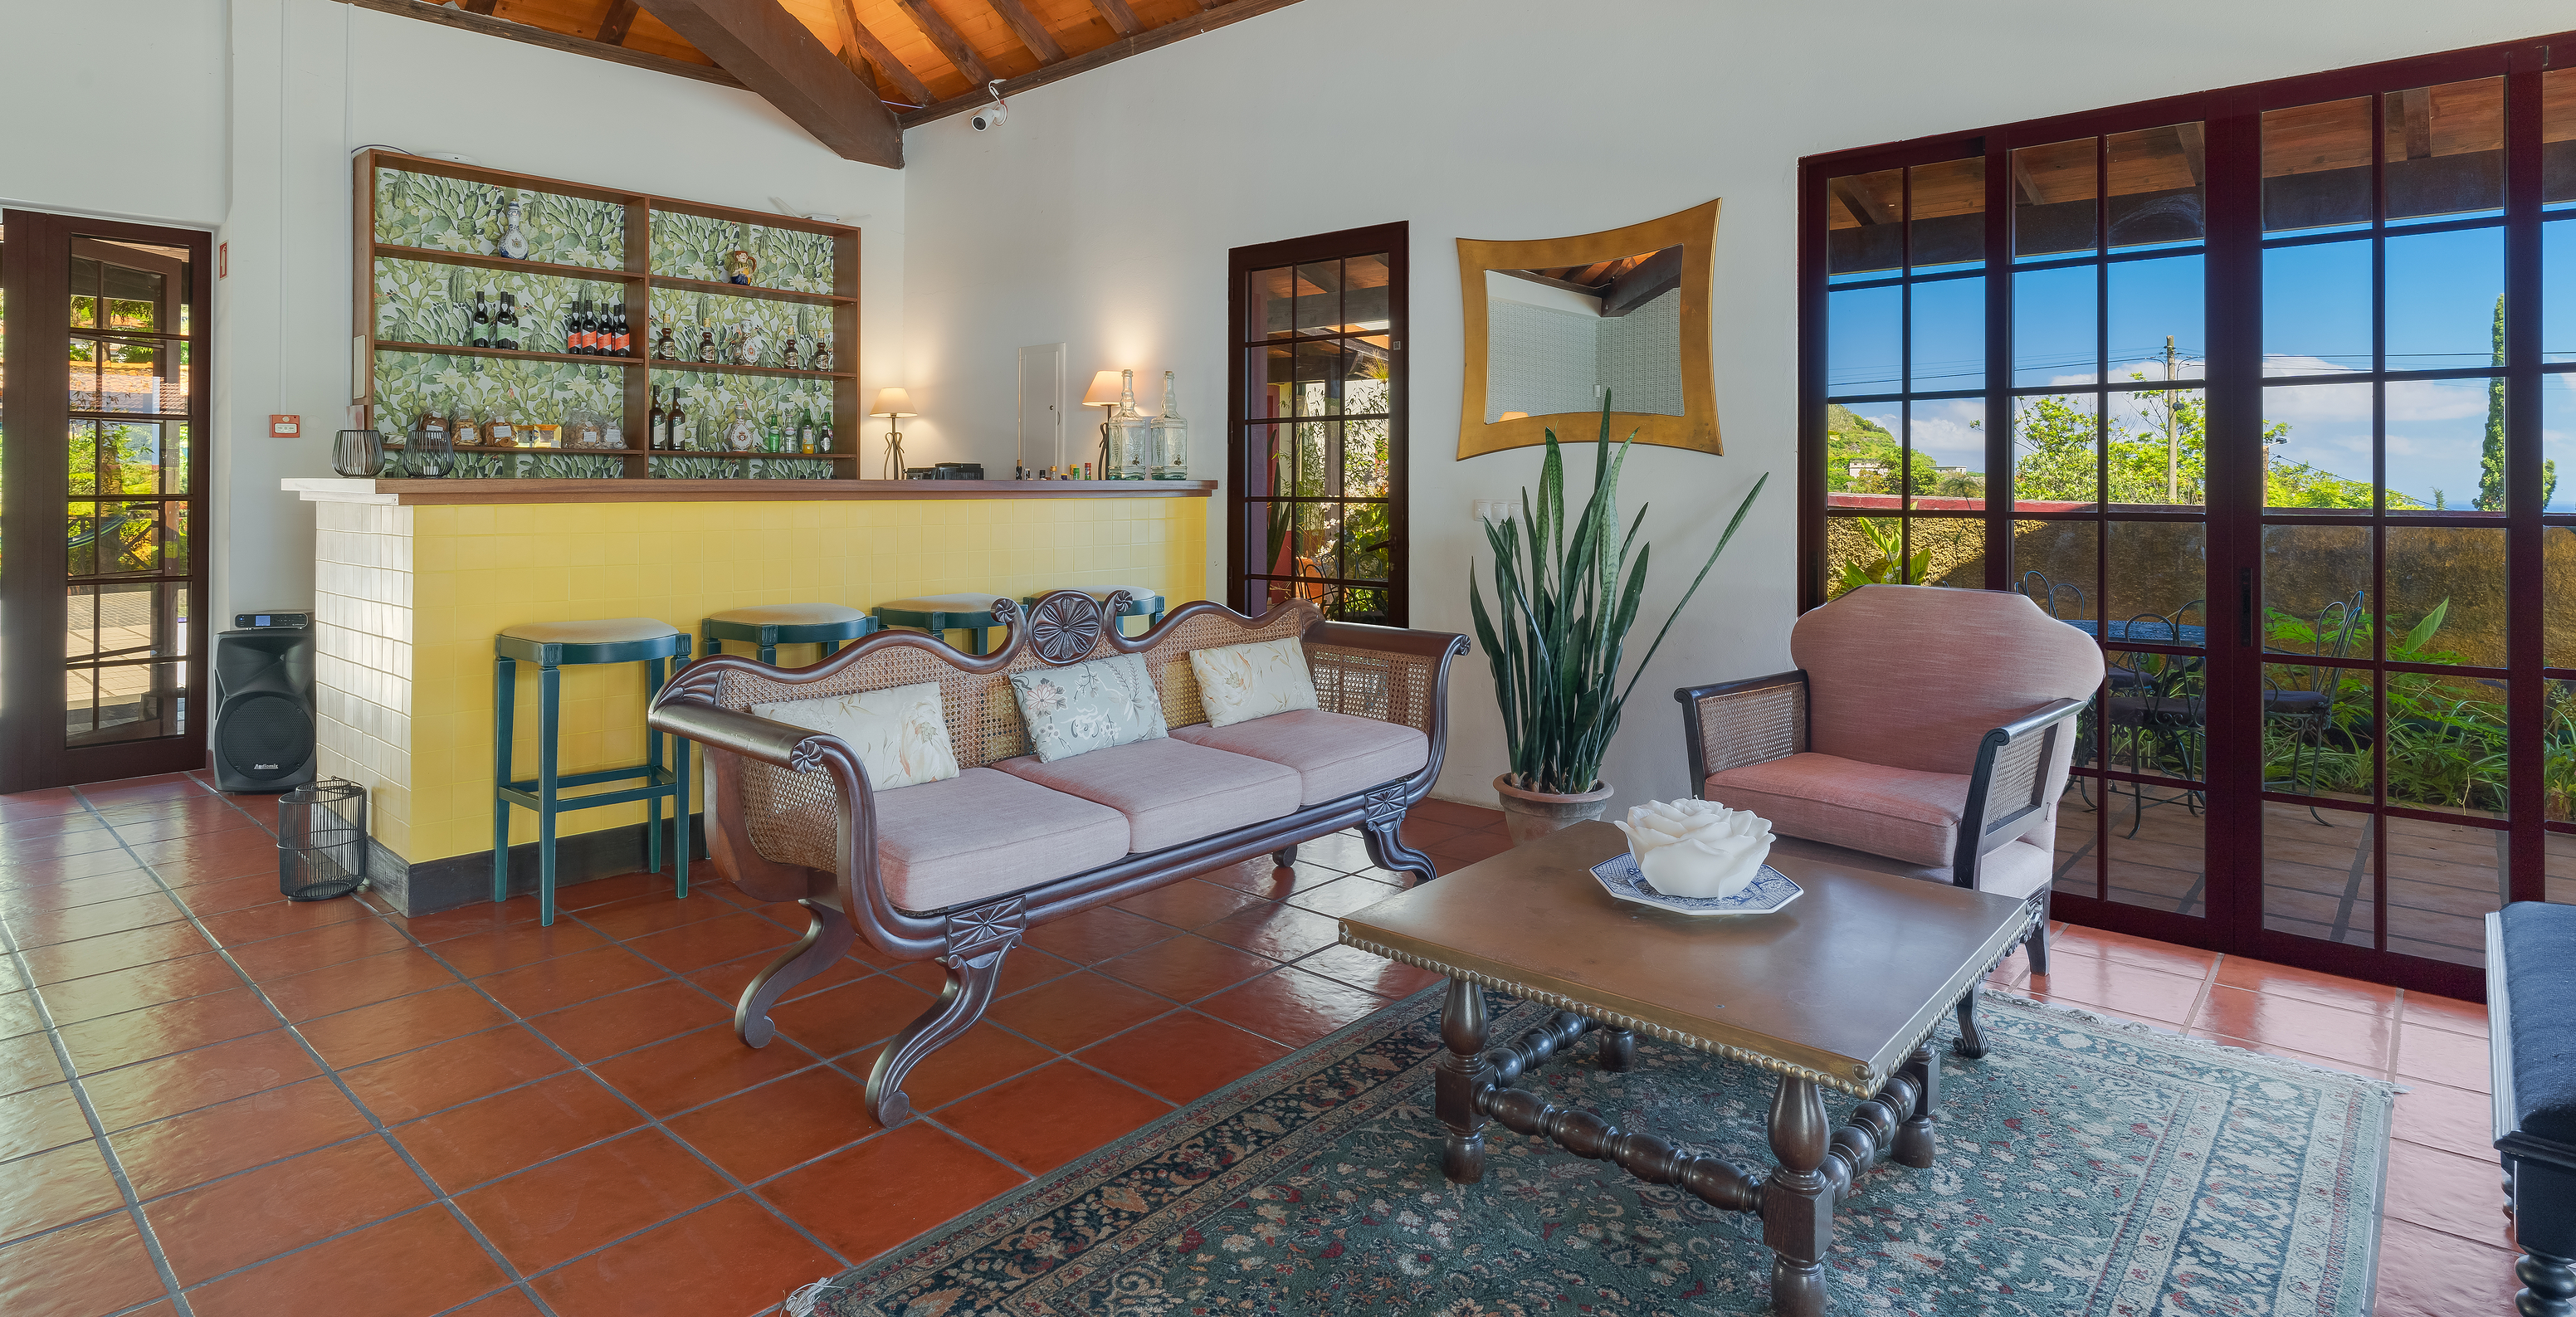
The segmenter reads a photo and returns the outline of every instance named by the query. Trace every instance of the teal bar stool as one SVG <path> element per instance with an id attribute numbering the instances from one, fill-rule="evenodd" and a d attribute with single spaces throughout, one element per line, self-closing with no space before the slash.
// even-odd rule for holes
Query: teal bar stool
<path id="1" fill-rule="evenodd" d="M 673 736 L 673 762 L 664 765 L 662 734 L 648 731 L 646 764 L 565 775 L 557 773 L 561 667 L 565 666 L 645 662 L 649 691 L 658 692 L 673 667 L 687 663 L 692 645 L 686 634 L 653 618 L 623 618 L 519 625 L 496 636 L 494 901 L 508 899 L 509 813 L 513 805 L 536 811 L 539 821 L 539 892 L 542 924 L 551 925 L 555 917 L 556 819 L 561 812 L 639 801 L 650 801 L 646 867 L 657 874 L 661 868 L 663 799 L 673 801 L 677 830 L 677 896 L 687 896 L 690 843 L 687 794 L 689 748 L 687 740 Z M 537 777 L 517 780 L 512 763 L 516 669 L 521 662 L 538 665 L 541 700 Z M 563 789 L 641 778 L 643 785 L 563 799 Z"/>
<path id="2" fill-rule="evenodd" d="M 1130 600 L 1116 613 L 1119 618 L 1146 616 L 1148 628 L 1161 622 L 1167 606 L 1158 590 L 1137 586 L 1111 586 L 1107 587 L 1067 587 L 1104 603 L 1111 593 L 1124 589 Z M 1023 597 L 1023 604 L 1034 605 L 1040 596 L 1034 595 Z"/>
<path id="3" fill-rule="evenodd" d="M 969 632 L 966 652 L 976 655 L 986 654 L 989 630 L 1001 625 L 994 616 L 995 606 L 1007 597 L 986 593 L 959 593 L 908 598 L 883 603 L 868 611 L 883 627 L 922 630 L 943 638 L 946 631 L 963 629 Z"/>
<path id="4" fill-rule="evenodd" d="M 857 640 L 882 628 L 879 620 L 855 609 L 828 603 L 804 603 L 734 608 L 702 618 L 703 653 L 710 657 L 722 653 L 721 642 L 729 640 L 756 646 L 759 662 L 775 666 L 777 646 L 784 644 L 813 643 L 823 646 L 823 657 L 829 657 L 843 643 Z"/>

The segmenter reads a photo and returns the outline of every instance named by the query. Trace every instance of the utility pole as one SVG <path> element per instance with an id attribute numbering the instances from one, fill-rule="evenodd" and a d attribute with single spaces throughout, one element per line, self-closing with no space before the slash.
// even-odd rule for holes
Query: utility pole
<path id="1" fill-rule="evenodd" d="M 2169 505 L 2179 503 L 2178 468 L 2178 448 L 2176 428 L 2176 398 L 2170 387 L 2164 395 L 2167 480 L 2167 501 Z M 2169 383 L 2175 379 L 2175 341 L 2173 335 L 2167 335 L 2165 350 L 2165 379 Z"/>

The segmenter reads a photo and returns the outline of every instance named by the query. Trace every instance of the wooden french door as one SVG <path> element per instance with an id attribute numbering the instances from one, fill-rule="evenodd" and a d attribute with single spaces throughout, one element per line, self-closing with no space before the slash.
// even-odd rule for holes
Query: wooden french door
<path id="1" fill-rule="evenodd" d="M 10 209 L 0 216 L 0 424 L 0 617 L 0 792 L 199 768 L 205 763 L 205 470 L 209 239 L 205 233 Z"/>
<path id="2" fill-rule="evenodd" d="M 1802 586 L 1807 607 L 1873 579 L 2016 591 L 2102 645 L 2108 676 L 2087 715 L 2077 776 L 2060 808 L 2056 909 L 2075 921 L 2462 996 L 2481 991 L 2483 915 L 2509 900 L 2576 899 L 2576 486 L 2559 491 L 2556 458 L 2576 459 L 2576 69 L 2550 70 L 2545 40 L 2440 55 L 1807 160 L 1804 167 Z"/>

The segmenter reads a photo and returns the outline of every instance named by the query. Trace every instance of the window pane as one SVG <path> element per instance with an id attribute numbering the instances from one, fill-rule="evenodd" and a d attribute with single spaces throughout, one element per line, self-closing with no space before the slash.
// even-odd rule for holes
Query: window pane
<path id="1" fill-rule="evenodd" d="M 1359 498 L 1384 498 L 1389 496 L 1391 426 L 1385 419 L 1342 422 L 1342 469 L 1345 494 Z"/>
<path id="2" fill-rule="evenodd" d="M 2206 477 L 2206 403 L 2199 390 L 2154 391 L 2109 394 L 2109 503 L 2136 505 L 2198 505 L 2204 502 Z"/>
<path id="3" fill-rule="evenodd" d="M 1916 271 L 1982 263 L 1984 256 L 1985 162 L 1982 156 L 1913 167 L 1910 171 L 1911 264 Z"/>
<path id="4" fill-rule="evenodd" d="M 69 324 L 75 328 L 98 328 L 98 289 L 99 267 L 96 260 L 75 256 L 69 260 L 69 283 L 70 297 Z"/>
<path id="5" fill-rule="evenodd" d="M 2199 523 L 2114 521 L 2108 525 L 2108 580 L 2101 615 L 2111 628 L 2107 641 L 2203 647 L 2208 626 L 2206 528 Z"/>
<path id="6" fill-rule="evenodd" d="M 2562 220 L 2542 226 L 2542 325 L 2541 358 L 2548 362 L 2576 361 L 2576 221 Z"/>
<path id="7" fill-rule="evenodd" d="M 2386 529 L 2386 585 L 2384 598 L 2387 656 L 2391 661 L 2504 667 L 2507 663 L 2506 530 L 2502 527 L 2394 526 Z M 2391 700 L 2396 700 L 2400 685 L 2391 684 Z"/>
<path id="8" fill-rule="evenodd" d="M 1897 392 L 1900 387 L 1902 360 L 1902 290 L 1889 287 L 1833 291 L 1829 296 L 1828 390 L 1834 397 Z"/>
<path id="9" fill-rule="evenodd" d="M 2263 117 L 2264 225 L 2269 232 L 2369 223 L 2372 215 L 2370 165 L 2370 97 L 2358 98 L 2267 112 Z"/>
<path id="10" fill-rule="evenodd" d="M 2021 148 L 2011 153 L 2014 190 L 2014 253 L 2018 259 L 2090 251 L 2096 248 L 2097 142 L 2090 137 L 2052 144 Z"/>
<path id="11" fill-rule="evenodd" d="M 1336 328 L 1340 320 L 1338 295 L 1341 279 L 1340 263 L 1335 261 L 1298 265 L 1295 272 L 1296 328 L 1301 332 L 1329 331 Z"/>
<path id="12" fill-rule="evenodd" d="M 2370 814 L 2332 809 L 2313 810 L 2274 800 L 2263 805 L 2263 920 L 2265 929 L 2362 948 L 2374 947 L 2379 926 L 2372 838 L 2377 822 Z"/>
<path id="13" fill-rule="evenodd" d="M 1337 422 L 1312 422 L 1296 424 L 1292 482 L 1284 492 L 1303 498 L 1337 497 L 1342 493 L 1339 464 L 1340 426 Z"/>
<path id="14" fill-rule="evenodd" d="M 2501 76 L 2390 93 L 2384 97 L 2383 153 L 2387 218 L 2396 220 L 2501 210 L 2503 199 L 2504 80 Z"/>
<path id="15" fill-rule="evenodd" d="M 1384 330 L 1390 326 L 1389 279 L 1389 257 L 1386 252 L 1346 258 L 1343 264 L 1344 281 L 1342 315 L 1346 331 Z"/>
<path id="16" fill-rule="evenodd" d="M 1917 401 L 1911 404 L 1909 428 L 1912 450 L 1910 493 L 1915 507 L 1934 507 L 1946 510 L 1970 510 L 1984 507 L 1986 457 L 1985 398 Z"/>
<path id="17" fill-rule="evenodd" d="M 2108 188 L 2109 246 L 2113 249 L 2196 242 L 2205 237 L 2202 188 L 2205 174 L 2204 126 L 2196 122 L 2108 136 L 2104 143 Z"/>
<path id="18" fill-rule="evenodd" d="M 2264 790 L 2360 803 L 2372 801 L 2376 777 L 2371 746 L 2375 689 L 2372 674 L 2364 669 L 2290 663 L 2266 663 L 2263 690 L 2265 771 Z M 2294 816 L 2312 826 L 2336 827 L 2346 817 L 2328 811 L 2323 817 L 2338 822 L 2317 825 L 2302 812 Z M 2342 859 L 2349 862 L 2353 852 L 2344 851 Z M 2267 822 L 2278 815 L 2267 809 Z"/>
<path id="19" fill-rule="evenodd" d="M 2014 588 L 2030 598 L 2053 617 L 2067 622 L 2099 623 L 2095 603 L 2098 587 L 2100 522 L 2089 520 L 2023 521 L 2015 523 L 2012 569 Z"/>
<path id="20" fill-rule="evenodd" d="M 2509 881 L 2504 830 L 2466 825 L 2388 818 L 2388 951 L 2475 966 L 2484 965 L 2484 915 L 2501 907 Z"/>
<path id="21" fill-rule="evenodd" d="M 2550 680 L 2544 687 L 2543 748 L 2544 809 L 2547 819 L 2558 822 L 2576 821 L 2576 681 Z M 2560 902 L 2576 901 L 2576 836 L 2553 833 L 2549 835 L 2548 900 Z"/>
<path id="22" fill-rule="evenodd" d="M 2500 380 L 2395 381 L 2386 385 L 2385 458 L 2388 508 L 2502 511 L 2504 507 L 2503 424 L 2504 393 Z"/>
<path id="23" fill-rule="evenodd" d="M 1950 588 L 1983 589 L 1985 584 L 1985 540 L 1983 520 L 1966 517 L 1917 517 L 1907 519 L 1908 542 L 1913 557 L 1921 562 L 1915 583 Z"/>
<path id="24" fill-rule="evenodd" d="M 1829 505 L 1895 509 L 1904 486 L 1900 437 L 1905 431 L 1901 404 L 1879 403 L 1854 406 L 1828 404 L 1827 413 L 1826 475 Z"/>
<path id="25" fill-rule="evenodd" d="M 2263 539 L 2262 593 L 2265 650 L 2278 655 L 2360 659 L 2372 656 L 2367 611 L 2373 567 L 2368 526 L 2267 526 Z"/>
<path id="26" fill-rule="evenodd" d="M 1294 407 L 1295 348 L 1289 344 L 1278 343 L 1247 348 L 1246 376 L 1248 396 L 1245 401 L 1247 419 L 1262 419 L 1291 415 Z"/>
<path id="27" fill-rule="evenodd" d="M 2016 399 L 2014 406 L 2014 456 L 2013 495 L 2016 507 L 2061 510 L 2094 505 L 2100 501 L 2099 459 L 2100 447 L 2098 404 L 2092 395 L 2060 395 Z"/>
<path id="28" fill-rule="evenodd" d="M 2107 270 L 2109 300 L 2108 333 L 2114 379 L 2198 379 L 2204 375 L 2205 346 L 2204 329 L 2204 257 L 2193 255 L 2111 263 Z"/>
<path id="29" fill-rule="evenodd" d="M 2267 506 L 2310 509 L 2370 509 L 2373 505 L 2373 386 L 2365 383 L 2271 387 L 2265 390 L 2263 423 Z"/>
<path id="30" fill-rule="evenodd" d="M 1932 546 L 1919 544 L 1909 553 L 1904 542 L 1904 518 L 1893 516 L 1834 516 L 1827 519 L 1826 588 L 1829 599 L 1865 584 L 1920 584 L 1928 578 Z"/>
<path id="31" fill-rule="evenodd" d="M 1343 341 L 1350 358 L 1352 373 L 1343 379 L 1344 408 L 1347 415 L 1386 415 L 1392 412 L 1392 358 L 1390 352 L 1390 336 L 1380 335 Z"/>
<path id="32" fill-rule="evenodd" d="M 2502 685 L 2414 673 L 2386 673 L 2386 771 L 2388 804 L 2495 818 L 2505 818 L 2508 803 L 2505 782 L 2506 693 Z M 2495 892 L 2494 851 L 2482 847 L 2466 861 L 2474 868 L 2484 868 L 2487 891 Z M 2391 874 L 2399 872 L 2398 831 L 2391 831 Z M 2444 857 L 2430 849 L 2418 849 L 2413 857 L 2419 864 Z"/>
<path id="33" fill-rule="evenodd" d="M 1244 338 L 1254 340 L 1289 336 L 1294 332 L 1295 316 L 1293 301 L 1294 271 L 1289 266 L 1248 272 L 1251 294 L 1246 300 L 1252 319 L 1243 328 Z"/>
<path id="34" fill-rule="evenodd" d="M 1890 170 L 1872 174 L 1848 176 L 1828 180 L 1828 273 L 1835 276 L 1897 271 L 1903 263 L 1902 171 Z"/>
<path id="35" fill-rule="evenodd" d="M 1912 351 L 1910 392 L 1938 392 L 1985 386 L 1985 312 L 1986 280 L 1982 277 L 1942 279 L 1914 284 L 1912 291 Z"/>
<path id="36" fill-rule="evenodd" d="M 2264 374 L 2275 376 L 2327 374 L 2372 369 L 2372 271 L 2370 245 L 2367 239 L 2268 249 L 2264 255 Z"/>
<path id="37" fill-rule="evenodd" d="M 2098 380 L 2097 267 L 2091 264 L 2021 271 L 2014 273 L 2013 384 L 2018 387 L 2089 383 Z"/>
<path id="38" fill-rule="evenodd" d="M 2501 227 L 2390 237 L 2386 242 L 2386 367 L 2390 371 L 2443 369 L 2505 364 L 2503 307 L 2504 237 Z"/>
<path id="39" fill-rule="evenodd" d="M 2543 183 L 2545 204 L 2576 203 L 2576 146 L 2569 145 L 2576 142 L 2576 69 L 2556 69 L 2542 73 L 2544 158 Z M 2553 837 L 2553 842 L 2576 840 Z"/>
<path id="40" fill-rule="evenodd" d="M 1345 352 L 1337 340 L 1299 342 L 1295 348 L 1294 415 L 1317 416 L 1337 414 L 1340 410 L 1339 383 L 1345 369 Z"/>

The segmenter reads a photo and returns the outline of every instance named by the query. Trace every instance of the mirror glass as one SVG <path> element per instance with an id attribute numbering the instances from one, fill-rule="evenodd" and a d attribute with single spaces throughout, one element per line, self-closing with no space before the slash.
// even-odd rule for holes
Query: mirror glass
<path id="1" fill-rule="evenodd" d="M 1598 412 L 1606 389 L 1617 413 L 1680 416 L 1685 414 L 1681 359 L 1683 246 L 1679 245 L 1578 266 L 1485 270 L 1488 328 L 1484 420 L 1489 424 L 1520 418 Z"/>

